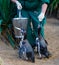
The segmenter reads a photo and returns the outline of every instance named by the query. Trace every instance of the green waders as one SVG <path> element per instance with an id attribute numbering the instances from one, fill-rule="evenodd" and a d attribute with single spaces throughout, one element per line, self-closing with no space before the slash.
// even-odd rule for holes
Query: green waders
<path id="1" fill-rule="evenodd" d="M 28 19 L 27 32 L 27 38 L 29 42 L 31 45 L 32 46 L 36 45 L 35 44 L 35 39 L 38 35 L 38 30 L 37 29 L 38 25 L 42 25 L 41 34 L 44 38 L 44 25 L 46 21 L 44 17 L 44 20 L 40 23 L 39 21 L 37 17 L 38 17 L 39 13 L 35 12 L 37 11 L 32 11 L 22 10 L 22 15 L 23 17 L 27 17 Z"/>

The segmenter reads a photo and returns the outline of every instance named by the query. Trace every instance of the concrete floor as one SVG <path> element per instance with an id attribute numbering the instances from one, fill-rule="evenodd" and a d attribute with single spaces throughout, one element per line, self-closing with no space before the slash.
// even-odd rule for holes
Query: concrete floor
<path id="1" fill-rule="evenodd" d="M 47 23 L 45 27 L 45 36 L 47 40 L 49 45 L 48 46 L 49 51 L 52 53 L 52 57 L 51 57 L 48 59 L 42 59 L 40 60 L 39 58 L 38 60 L 36 56 L 35 59 L 36 57 L 35 61 L 37 62 L 33 63 L 29 62 L 19 59 L 18 54 L 17 55 L 18 51 L 13 49 L 10 45 L 8 47 L 5 43 L 4 45 L 4 42 L 0 40 L 0 56 L 2 59 L 4 63 L 4 65 L 27 65 L 25 64 L 30 65 L 59 65 L 59 20 L 58 20 L 51 18 L 49 19 L 47 19 Z"/>

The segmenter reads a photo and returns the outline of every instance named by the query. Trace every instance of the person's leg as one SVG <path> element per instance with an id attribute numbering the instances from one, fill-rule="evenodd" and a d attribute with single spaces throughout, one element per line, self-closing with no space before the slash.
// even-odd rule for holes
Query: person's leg
<path id="1" fill-rule="evenodd" d="M 31 45 L 32 47 L 34 45 L 35 41 L 32 31 L 31 26 L 31 22 L 29 20 L 27 27 L 27 38 L 29 42 Z"/>
<path id="2" fill-rule="evenodd" d="M 43 38 L 44 36 L 44 25 L 45 23 L 43 22 L 47 21 L 45 19 L 40 23 L 37 17 L 38 17 L 37 14 L 36 14 L 33 12 L 28 13 L 30 14 L 32 20 L 33 28 L 33 32 L 37 38 L 38 36 L 38 25 L 42 26 L 41 27 L 41 31 L 40 34 L 41 34 Z"/>
<path id="3" fill-rule="evenodd" d="M 27 17 L 28 18 L 27 31 L 27 39 L 31 45 L 32 46 L 34 45 L 35 39 L 34 41 L 34 36 L 32 34 L 31 22 L 31 18 L 29 14 L 28 15 L 28 11 L 24 10 L 22 10 L 22 17 Z"/>
<path id="4" fill-rule="evenodd" d="M 44 30 L 44 26 L 42 26 L 41 31 L 42 32 L 40 32 L 42 37 L 44 38 L 45 37 Z"/>

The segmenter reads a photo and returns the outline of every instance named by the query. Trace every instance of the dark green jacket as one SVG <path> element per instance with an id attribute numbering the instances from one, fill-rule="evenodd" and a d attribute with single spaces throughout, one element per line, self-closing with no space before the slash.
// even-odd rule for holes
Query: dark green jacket
<path id="1" fill-rule="evenodd" d="M 47 3 L 47 4 L 51 1 L 49 0 L 19 0 L 21 3 L 24 9 L 33 10 L 38 8 L 42 8 L 41 7 L 43 3 Z"/>

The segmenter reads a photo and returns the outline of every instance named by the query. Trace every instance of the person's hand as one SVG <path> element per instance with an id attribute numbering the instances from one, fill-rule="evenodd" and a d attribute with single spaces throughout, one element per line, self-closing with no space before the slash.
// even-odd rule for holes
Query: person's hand
<path id="1" fill-rule="evenodd" d="M 38 17 L 39 21 L 41 22 L 44 18 L 44 14 L 45 13 L 41 12 Z"/>
<path id="2" fill-rule="evenodd" d="M 22 6 L 20 2 L 18 1 L 15 2 L 17 6 L 17 8 L 21 10 L 22 8 Z"/>

